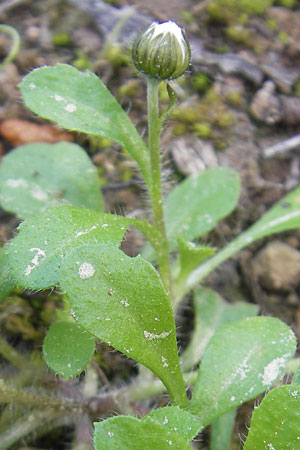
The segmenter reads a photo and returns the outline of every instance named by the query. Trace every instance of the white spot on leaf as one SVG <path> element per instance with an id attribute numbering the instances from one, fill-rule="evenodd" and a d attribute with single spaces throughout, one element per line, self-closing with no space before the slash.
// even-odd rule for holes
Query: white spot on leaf
<path id="1" fill-rule="evenodd" d="M 64 108 L 67 112 L 71 113 L 75 111 L 76 111 L 77 107 L 77 106 L 71 103 L 68 103 Z"/>
<path id="2" fill-rule="evenodd" d="M 171 331 L 165 331 L 159 334 L 152 333 L 145 330 L 144 333 L 145 338 L 148 340 L 160 339 L 168 337 L 170 335 Z"/>
<path id="3" fill-rule="evenodd" d="M 37 252 L 31 261 L 32 265 L 29 264 L 25 270 L 24 272 L 25 276 L 26 276 L 30 275 L 31 271 L 36 268 L 39 264 L 39 260 L 42 256 L 42 258 L 46 258 L 46 254 L 45 251 L 38 248 L 32 248 L 28 250 L 31 252 Z"/>
<path id="4" fill-rule="evenodd" d="M 131 305 L 125 300 L 120 300 L 120 303 L 126 307 L 129 307 Z"/>
<path id="5" fill-rule="evenodd" d="M 280 358 L 276 358 L 267 365 L 264 369 L 263 379 L 263 383 L 265 386 L 269 386 L 277 379 L 280 374 L 281 370 L 285 367 L 287 358 L 284 356 Z"/>
<path id="6" fill-rule="evenodd" d="M 29 85 L 30 90 L 31 89 L 35 89 L 36 87 L 36 85 L 35 84 L 31 82 Z"/>
<path id="7" fill-rule="evenodd" d="M 93 276 L 95 272 L 95 270 L 92 264 L 88 262 L 84 262 L 79 268 L 78 270 L 79 276 L 82 279 L 87 279 Z"/>
<path id="8" fill-rule="evenodd" d="M 82 230 L 76 233 L 75 236 L 75 237 L 79 237 L 88 233 L 93 230 L 97 228 L 97 225 L 94 225 L 88 229 Z"/>
<path id="9" fill-rule="evenodd" d="M 40 201 L 44 201 L 48 199 L 48 194 L 39 187 L 41 186 L 36 185 L 31 191 L 31 193 L 32 197 Z"/>
<path id="10" fill-rule="evenodd" d="M 22 187 L 24 188 L 28 186 L 28 184 L 26 180 L 22 179 L 9 179 L 5 182 L 6 186 L 14 188 Z"/>
<path id="11" fill-rule="evenodd" d="M 163 365 L 163 367 L 168 367 L 167 359 L 163 356 L 161 358 Z"/>
<path id="12" fill-rule="evenodd" d="M 65 99 L 63 97 L 57 94 L 54 94 L 54 97 L 56 101 L 62 101 Z"/>

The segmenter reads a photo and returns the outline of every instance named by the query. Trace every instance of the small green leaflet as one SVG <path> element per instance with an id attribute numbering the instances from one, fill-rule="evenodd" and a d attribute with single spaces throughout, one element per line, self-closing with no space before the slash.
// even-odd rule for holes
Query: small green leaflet
<path id="1" fill-rule="evenodd" d="M 178 236 L 182 236 L 188 241 L 192 241 L 213 229 L 218 221 L 225 217 L 233 211 L 237 204 L 240 192 L 240 182 L 238 174 L 233 170 L 226 168 L 215 168 L 213 169 L 208 169 L 195 176 L 189 177 L 175 187 L 168 196 L 165 202 L 166 228 L 170 244 L 172 250 L 176 248 Z M 153 259 L 153 252 L 150 247 L 146 247 L 143 254 L 148 259 Z"/>
<path id="2" fill-rule="evenodd" d="M 5 253 L 3 248 L 0 248 L 0 302 L 8 295 L 13 291 L 16 286 L 16 284 L 14 280 L 10 269 L 8 265 L 8 259 Z"/>
<path id="3" fill-rule="evenodd" d="M 218 329 L 206 347 L 201 363 L 190 406 L 190 411 L 198 416 L 203 427 L 245 402 L 252 399 L 272 386 L 283 374 L 286 364 L 294 355 L 296 348 L 296 337 L 289 327 L 278 319 L 269 317 L 252 317 L 252 318 L 235 321 L 224 325 Z"/>
<path id="4" fill-rule="evenodd" d="M 166 429 L 170 431 L 174 431 L 179 434 L 183 437 L 188 441 L 192 441 L 198 433 L 201 427 L 200 426 L 199 419 L 191 414 L 187 411 L 175 406 L 166 407 L 157 409 L 152 411 L 141 419 L 144 422 L 151 422 L 158 423 Z"/>
<path id="5" fill-rule="evenodd" d="M 81 373 L 93 356 L 95 347 L 95 339 L 85 330 L 80 329 L 75 323 L 69 322 L 57 322 L 52 324 L 48 331 L 43 344 L 43 352 L 47 365 L 56 373 L 66 379 L 73 377 Z"/>
<path id="6" fill-rule="evenodd" d="M 11 152 L 4 157 L 0 166 L 0 200 L 3 208 L 18 215 L 22 218 L 27 218 L 36 215 L 50 207 L 62 205 L 68 205 L 81 206 L 101 211 L 103 207 L 99 181 L 96 168 L 91 162 L 85 151 L 78 145 L 66 142 L 56 144 L 36 143 L 24 145 Z"/>
<path id="7" fill-rule="evenodd" d="M 146 146 L 128 117 L 114 97 L 97 76 L 89 71 L 81 72 L 69 65 L 63 64 L 58 64 L 53 67 L 43 67 L 34 70 L 25 77 L 20 85 L 21 92 L 26 106 L 41 117 L 56 122 L 60 127 L 92 135 L 105 136 L 121 144 L 137 162 L 148 186 L 150 182 L 149 172 L 150 168 L 150 160 Z"/>
<path id="8" fill-rule="evenodd" d="M 212 247 L 206 246 L 197 245 L 192 242 L 186 241 L 181 235 L 178 239 L 178 245 L 180 268 L 180 273 L 179 277 L 183 276 L 187 276 L 196 266 L 200 264 L 209 257 L 215 253 L 216 249 Z"/>
<path id="9" fill-rule="evenodd" d="M 75 247 L 85 243 L 106 242 L 119 246 L 127 227 L 114 215 L 101 213 L 84 208 L 76 207 L 62 206 L 48 209 L 39 216 L 28 219 L 19 226 L 19 234 L 9 242 L 5 249 L 13 276 L 18 286 L 27 289 L 35 290 L 48 288 L 57 284 L 59 267 L 62 259 L 66 252 Z"/>
<path id="10" fill-rule="evenodd" d="M 252 416 L 250 429 L 244 446 L 244 450 L 298 450 L 300 447 L 300 385 L 284 385 L 271 390 L 264 398 L 259 406 L 255 408 Z"/>
<path id="11" fill-rule="evenodd" d="M 180 402 L 185 389 L 178 359 L 174 319 L 169 300 L 165 292 L 160 278 L 152 265 L 139 256 L 134 258 L 130 258 L 117 248 L 110 245 L 100 244 L 93 244 L 79 247 L 68 253 L 64 259 L 60 273 L 60 284 L 69 299 L 74 317 L 78 324 L 103 341 L 149 368 L 163 381 L 175 403 Z"/>
<path id="12" fill-rule="evenodd" d="M 118 416 L 103 421 L 99 423 L 95 423 L 94 444 L 95 450 L 183 450 L 191 450 L 191 448 L 184 438 L 175 432 L 169 431 L 162 426 L 152 421 L 140 421 L 135 418 L 127 416 Z"/>
<path id="13" fill-rule="evenodd" d="M 258 313 L 258 306 L 243 302 L 238 302 L 231 304 L 222 299 L 215 291 L 203 288 L 198 288 L 194 293 L 195 324 L 191 340 L 188 346 L 181 356 L 182 363 L 181 367 L 183 371 L 187 371 L 200 362 L 205 349 L 208 343 L 218 328 L 226 323 L 254 316 Z"/>

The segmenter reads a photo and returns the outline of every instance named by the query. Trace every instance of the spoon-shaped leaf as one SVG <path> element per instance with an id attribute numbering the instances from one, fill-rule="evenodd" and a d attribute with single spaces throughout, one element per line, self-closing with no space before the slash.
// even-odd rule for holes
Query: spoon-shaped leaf
<path id="1" fill-rule="evenodd" d="M 9 294 L 13 291 L 16 286 L 16 284 L 12 276 L 11 270 L 10 269 L 8 265 L 8 259 L 5 253 L 3 248 L 0 248 L 0 302 Z"/>
<path id="2" fill-rule="evenodd" d="M 127 416 L 117 416 L 95 424 L 94 443 L 95 450 L 183 450 L 191 450 L 191 448 L 184 438 L 175 432 L 169 431 L 159 424 L 149 421 L 140 421 L 135 418 Z"/>
<path id="3" fill-rule="evenodd" d="M 252 304 L 241 302 L 230 304 L 221 298 L 215 291 L 209 289 L 199 288 L 194 292 L 195 323 L 191 341 L 181 357 L 182 362 L 181 366 L 183 371 L 189 370 L 199 362 L 203 355 L 205 349 L 208 343 L 218 328 L 226 323 L 254 316 L 258 313 L 258 307 Z"/>
<path id="4" fill-rule="evenodd" d="M 68 205 L 81 206 L 97 210 L 103 210 L 99 181 L 96 168 L 91 162 L 85 151 L 75 144 L 64 142 L 56 144 L 38 143 L 24 145 L 11 152 L 4 157 L 0 166 L 0 200 L 4 209 L 15 213 L 22 218 L 26 218 L 36 215 L 50 207 L 62 205 Z"/>
<path id="5" fill-rule="evenodd" d="M 61 261 L 66 251 L 85 243 L 106 242 L 119 246 L 126 230 L 126 226 L 119 221 L 117 216 L 100 213 L 84 208 L 63 206 L 48 209 L 39 216 L 28 219 L 20 225 L 18 235 L 10 241 L 6 248 L 6 252 L 13 276 L 20 287 L 33 290 L 44 289 L 56 285 L 58 281 L 58 272 Z"/>
<path id="6" fill-rule="evenodd" d="M 187 411 L 175 406 L 166 407 L 157 409 L 152 411 L 141 419 L 144 422 L 151 422 L 158 423 L 166 429 L 178 433 L 188 441 L 192 441 L 194 437 L 199 433 L 200 427 L 199 419 Z"/>
<path id="7" fill-rule="evenodd" d="M 81 373 L 93 356 L 95 347 L 95 339 L 85 330 L 80 329 L 75 323 L 67 322 L 57 322 L 52 324 L 48 331 L 43 344 L 43 352 L 47 365 L 58 374 L 64 378 L 68 379 Z"/>
<path id="8" fill-rule="evenodd" d="M 123 145 L 138 164 L 146 182 L 149 183 L 149 171 L 150 165 L 148 152 L 146 146 L 128 117 L 114 97 L 97 76 L 89 71 L 81 72 L 69 65 L 63 64 L 58 64 L 53 67 L 43 67 L 34 70 L 25 77 L 20 85 L 23 99 L 27 107 L 40 116 L 53 121 L 64 128 L 89 134 L 105 136 Z"/>
<path id="9" fill-rule="evenodd" d="M 300 448 L 300 385 L 287 385 L 280 386 L 270 391 L 262 401 L 259 406 L 255 408 L 252 416 L 250 429 L 244 446 L 244 450 L 259 450 L 264 449 L 275 450 L 295 450 Z"/>
<path id="10" fill-rule="evenodd" d="M 70 302 L 74 316 L 80 325 L 98 338 L 149 368 L 163 381 L 175 403 L 182 405 L 186 401 L 184 384 L 178 360 L 174 318 L 169 300 L 165 292 L 160 278 L 152 265 L 139 256 L 135 258 L 130 258 L 117 248 L 110 245 L 100 244 L 80 246 L 67 254 L 63 261 L 60 274 L 60 283 L 62 288 L 66 293 Z"/>
<path id="11" fill-rule="evenodd" d="M 255 397 L 269 388 L 281 377 L 288 361 L 294 354 L 296 347 L 295 335 L 289 327 L 278 319 L 269 317 L 255 317 L 241 320 L 226 324 L 217 330 L 207 346 L 202 360 L 190 406 L 192 413 L 197 414 L 203 427 L 210 423 L 230 410 Z"/>

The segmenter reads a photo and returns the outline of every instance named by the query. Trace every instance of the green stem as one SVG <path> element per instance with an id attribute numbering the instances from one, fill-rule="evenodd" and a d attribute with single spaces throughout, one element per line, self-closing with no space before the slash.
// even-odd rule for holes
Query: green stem
<path id="1" fill-rule="evenodd" d="M 162 190 L 161 169 L 160 143 L 161 123 L 159 112 L 158 89 L 160 81 L 156 79 L 148 77 L 147 80 L 147 93 L 148 115 L 148 144 L 150 153 L 151 169 L 151 187 L 150 194 L 152 205 L 154 224 L 161 234 L 162 238 L 161 244 L 157 252 L 157 256 L 160 273 L 167 292 L 170 293 L 171 285 L 171 276 L 169 256 L 169 248 L 165 226 L 163 204 Z"/>
<path id="2" fill-rule="evenodd" d="M 14 60 L 18 53 L 20 48 L 20 37 L 18 33 L 14 28 L 7 25 L 0 24 L 0 32 L 2 32 L 9 35 L 12 41 L 12 45 L 9 53 L 0 65 L 0 70 L 3 70 L 5 67 L 7 65 L 12 61 Z"/>
<path id="3" fill-rule="evenodd" d="M 26 391 L 18 390 L 11 386 L 7 384 L 2 380 L 0 378 L 0 395 L 1 403 L 13 403 L 22 404 L 33 407 L 48 408 L 52 408 L 55 410 L 76 413 L 76 414 L 82 412 L 81 406 L 73 402 L 62 400 L 42 394 L 38 394 L 31 392 Z"/>
<path id="4" fill-rule="evenodd" d="M 73 415 L 66 415 L 65 411 L 59 411 L 47 408 L 31 411 L 14 422 L 10 428 L 1 434 L 0 433 L 1 450 L 8 450 L 12 448 L 12 446 L 25 436 L 27 440 L 30 433 L 34 433 L 35 437 L 45 434 L 53 429 L 63 425 L 69 426 L 77 421 L 79 416 L 75 414 Z"/>
<path id="5" fill-rule="evenodd" d="M 139 402 L 145 399 L 150 399 L 148 398 L 154 397 L 166 391 L 166 388 L 162 382 L 158 379 L 148 378 L 150 379 L 142 379 L 140 378 L 138 382 L 133 382 L 130 386 L 126 387 L 125 395 L 130 399 L 130 402 Z M 183 375 L 185 386 L 189 386 L 195 383 L 198 374 L 196 370 L 191 372 Z"/>
<path id="6" fill-rule="evenodd" d="M 0 354 L 15 367 L 19 369 L 23 369 L 27 368 L 32 370 L 32 364 L 22 355 L 18 352 L 0 335 Z"/>

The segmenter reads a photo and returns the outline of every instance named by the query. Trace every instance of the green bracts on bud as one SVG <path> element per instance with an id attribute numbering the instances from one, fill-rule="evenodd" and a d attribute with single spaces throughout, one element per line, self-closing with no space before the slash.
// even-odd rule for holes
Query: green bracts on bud
<path id="1" fill-rule="evenodd" d="M 182 75 L 189 66 L 191 54 L 189 42 L 183 29 L 174 22 L 169 21 L 160 23 L 153 23 L 143 32 L 138 35 L 134 42 L 132 49 L 132 57 L 136 68 L 141 72 L 153 78 L 164 80 L 170 80 L 175 79 Z"/>

